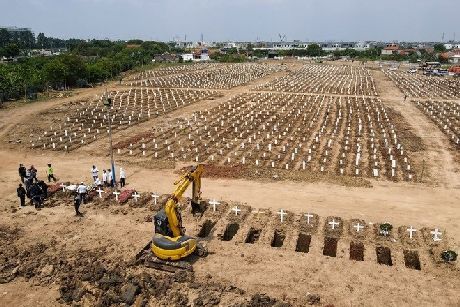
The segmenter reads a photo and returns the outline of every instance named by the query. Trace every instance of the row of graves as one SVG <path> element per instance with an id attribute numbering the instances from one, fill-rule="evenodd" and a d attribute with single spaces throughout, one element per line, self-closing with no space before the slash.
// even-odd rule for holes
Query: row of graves
<path id="1" fill-rule="evenodd" d="M 216 68 L 223 65 L 216 63 L 195 63 L 191 64 L 184 64 L 176 66 L 172 66 L 164 67 L 157 69 L 144 71 L 127 77 L 125 80 L 140 80 L 170 75 L 184 73 L 197 71 L 202 70 L 206 70 Z"/>
<path id="2" fill-rule="evenodd" d="M 124 129 L 170 112 L 177 109 L 196 102 L 207 99 L 212 99 L 220 95 L 216 91 L 204 90 L 169 89 L 131 89 L 122 91 L 113 91 L 108 93 L 108 97 L 112 98 L 112 106 L 110 109 L 110 117 L 112 129 L 115 131 Z M 66 117 L 62 124 L 51 126 L 49 130 L 44 132 L 39 135 L 31 135 L 30 146 L 33 148 L 38 148 L 70 151 L 90 143 L 100 138 L 106 137 L 109 134 L 107 106 L 104 106 L 105 95 L 99 95 L 94 100 L 88 101 L 77 109 L 71 111 Z"/>
<path id="3" fill-rule="evenodd" d="M 457 146 L 457 148 L 460 148 L 460 105 L 458 102 L 450 101 L 433 101 L 412 101 L 417 107 L 419 109 L 442 130 L 443 133 L 447 135 L 451 142 Z"/>
<path id="4" fill-rule="evenodd" d="M 311 211 L 298 214 L 282 209 L 275 211 L 268 209 L 254 209 L 241 203 L 212 200 L 202 200 L 199 213 L 192 214 L 189 199 L 182 199 L 179 204 L 184 224 L 188 225 L 186 233 L 205 241 L 218 240 L 224 244 L 232 243 L 249 248 L 254 245 L 275 248 L 284 252 L 308 253 L 358 261 L 371 261 L 383 265 L 408 268 L 418 270 L 427 270 L 456 265 L 457 252 L 451 248 L 445 229 L 437 227 L 417 227 L 410 225 L 394 226 L 388 222 L 377 223 L 367 222 L 361 219 L 343 219 L 337 216 L 321 217 Z M 117 190 L 99 188 L 90 192 L 88 196 L 89 205 L 94 204 L 95 208 L 102 207 L 119 207 L 150 208 L 152 215 L 163 208 L 170 195 L 155 193 L 142 193 L 132 189 Z M 52 199 L 67 198 L 71 202 L 73 185 L 57 184 Z M 150 222 L 154 218 L 145 220 Z"/>
<path id="5" fill-rule="evenodd" d="M 392 71 L 384 71 L 385 75 L 390 78 L 399 89 L 406 95 L 410 97 L 425 98 L 460 99 L 460 79 L 456 78 L 428 76 L 416 74 L 409 74 L 404 72 Z"/>
<path id="6" fill-rule="evenodd" d="M 266 76 L 273 73 L 285 70 L 284 66 L 276 64 L 242 63 L 227 65 L 220 65 L 216 68 L 207 70 L 201 70 L 160 77 L 155 77 L 143 80 L 129 81 L 125 81 L 124 84 L 133 87 L 139 87 L 180 88 L 198 88 L 221 89 L 228 89 L 245 84 L 252 81 Z"/>
<path id="7" fill-rule="evenodd" d="M 367 69 L 363 67 L 328 65 L 308 64 L 286 76 L 281 77 L 262 85 L 258 86 L 255 90 L 261 90 L 281 92 L 310 93 L 329 94 L 378 96 L 377 91 L 372 77 Z"/>
<path id="8" fill-rule="evenodd" d="M 408 153 L 398 136 L 397 129 L 384 105 L 378 98 L 360 97 L 314 96 L 310 95 L 263 92 L 259 93 L 250 92 L 236 96 L 212 109 L 195 112 L 190 118 L 179 120 L 168 128 L 159 127 L 149 134 L 122 141 L 115 144 L 116 152 L 121 156 L 142 156 L 149 159 L 213 163 L 244 166 L 258 168 L 269 168 L 327 173 L 341 175 L 389 178 L 394 181 L 405 180 L 413 180 L 415 175 Z"/>

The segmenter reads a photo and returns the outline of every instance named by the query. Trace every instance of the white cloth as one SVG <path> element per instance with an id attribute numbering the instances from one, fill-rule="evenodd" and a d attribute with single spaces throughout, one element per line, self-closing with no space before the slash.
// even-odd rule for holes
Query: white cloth
<path id="1" fill-rule="evenodd" d="M 102 184 L 99 178 L 96 178 L 95 182 L 93 183 L 97 186 L 102 185 Z"/>
<path id="2" fill-rule="evenodd" d="M 94 169 L 91 169 L 92 176 L 94 177 L 98 177 L 98 172 L 99 172 L 97 168 L 92 168 Z"/>
<path id="3" fill-rule="evenodd" d="M 120 168 L 120 178 L 126 178 L 126 173 L 124 169 Z"/>
<path id="4" fill-rule="evenodd" d="M 87 189 L 86 185 L 82 184 L 80 184 L 77 189 L 77 193 L 83 194 L 81 193 L 87 193 Z"/>
<path id="5" fill-rule="evenodd" d="M 107 179 L 109 183 L 113 178 L 112 173 L 110 172 L 107 173 Z"/>

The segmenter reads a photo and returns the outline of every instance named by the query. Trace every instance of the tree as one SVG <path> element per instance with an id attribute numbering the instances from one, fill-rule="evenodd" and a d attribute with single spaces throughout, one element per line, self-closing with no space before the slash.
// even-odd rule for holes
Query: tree
<path id="1" fill-rule="evenodd" d="M 11 36 L 9 32 L 6 29 L 2 28 L 0 30 L 0 48 L 1 48 L 5 47 L 9 42 L 10 44 Z"/>
<path id="2" fill-rule="evenodd" d="M 20 50 L 16 43 L 8 43 L 4 48 L 0 49 L 0 56 L 13 57 L 17 56 L 20 54 Z"/>
<path id="3" fill-rule="evenodd" d="M 440 43 L 436 44 L 433 47 L 435 51 L 436 52 L 441 53 L 446 51 L 446 49 L 444 45 Z"/>
<path id="4" fill-rule="evenodd" d="M 39 33 L 37 37 L 36 44 L 39 48 L 45 48 L 46 42 L 46 38 L 44 34 L 45 33 Z"/>
<path id="5" fill-rule="evenodd" d="M 307 48 L 307 52 L 306 52 L 308 56 L 321 56 L 323 51 L 322 52 L 322 48 L 317 44 L 309 44 Z"/>

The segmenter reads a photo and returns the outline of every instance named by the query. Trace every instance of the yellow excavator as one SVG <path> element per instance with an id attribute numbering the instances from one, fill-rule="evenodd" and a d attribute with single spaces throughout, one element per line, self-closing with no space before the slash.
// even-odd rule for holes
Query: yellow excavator
<path id="1" fill-rule="evenodd" d="M 182 268 L 191 269 L 187 263 L 174 263 L 194 253 L 199 256 L 204 256 L 208 253 L 205 247 L 197 242 L 196 238 L 185 235 L 185 229 L 182 225 L 182 219 L 178 202 L 191 183 L 192 185 L 192 197 L 191 202 L 192 214 L 204 212 L 200 204 L 201 188 L 201 177 L 204 167 L 201 163 L 195 166 L 189 167 L 186 171 L 174 184 L 176 188 L 167 201 L 164 208 L 157 213 L 154 217 L 154 222 L 155 232 L 152 240 L 136 258 L 138 260 L 142 258 L 147 266 L 169 271 L 173 271 L 177 268 Z M 153 252 L 154 257 L 149 256 Z"/>

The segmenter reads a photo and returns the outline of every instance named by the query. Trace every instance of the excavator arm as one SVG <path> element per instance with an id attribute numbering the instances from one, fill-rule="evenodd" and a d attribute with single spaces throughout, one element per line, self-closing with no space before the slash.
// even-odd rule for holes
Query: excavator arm
<path id="1" fill-rule="evenodd" d="M 178 206 L 179 199 L 180 199 L 191 183 L 192 183 L 192 207 L 199 202 L 201 191 L 201 177 L 203 170 L 203 164 L 198 165 L 193 167 L 177 181 L 174 183 L 177 187 L 167 202 L 164 209 L 168 220 L 170 230 L 171 230 L 174 237 L 184 235 L 184 233 L 182 225 L 182 221 Z"/>
<path id="2" fill-rule="evenodd" d="M 182 220 L 178 204 L 179 200 L 191 183 L 192 185 L 192 209 L 199 204 L 201 189 L 201 176 L 204 168 L 202 164 L 190 168 L 179 180 L 174 183 L 177 187 L 166 203 L 165 208 L 155 215 L 155 234 L 153 238 L 151 247 L 154 254 L 159 258 L 165 260 L 179 260 L 193 253 L 197 248 L 197 242 L 195 238 L 185 235 L 185 230 L 182 226 Z M 203 252 L 199 250 L 199 254 Z"/>

